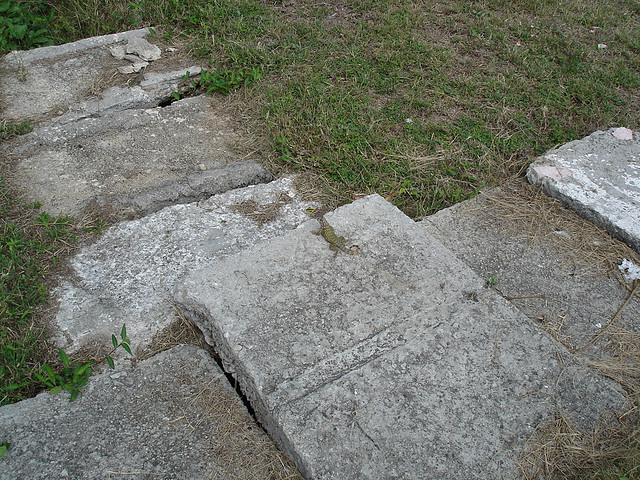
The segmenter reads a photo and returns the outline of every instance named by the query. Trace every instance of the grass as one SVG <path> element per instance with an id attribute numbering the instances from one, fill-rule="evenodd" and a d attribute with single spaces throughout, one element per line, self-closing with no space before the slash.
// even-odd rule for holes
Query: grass
<path id="1" fill-rule="evenodd" d="M 41 314 L 48 301 L 48 287 L 54 279 L 52 273 L 61 269 L 61 261 L 75 249 L 78 236 L 85 237 L 100 229 L 102 225 L 81 227 L 69 217 L 53 217 L 41 210 L 40 204 L 26 204 L 0 177 L 0 319 L 2 327 L 0 331 L 0 405 L 10 404 L 33 396 L 47 386 L 38 377 L 41 368 L 46 362 L 62 370 L 57 351 L 49 342 L 48 326 L 43 322 Z"/>
<path id="2" fill-rule="evenodd" d="M 630 401 L 627 410 L 622 412 L 610 412 L 603 417 L 592 431 L 579 430 L 570 419 L 560 415 L 552 421 L 538 426 L 534 435 L 529 441 L 519 465 L 522 480 L 552 479 L 633 480 L 640 479 L 640 419 L 638 415 L 638 408 L 640 404 L 640 340 L 638 334 L 616 325 L 611 331 L 605 350 L 611 356 L 589 362 L 589 365 L 597 369 L 604 375 L 619 383 L 627 393 Z"/>
<path id="3" fill-rule="evenodd" d="M 585 136 L 595 130 L 621 125 L 640 131 L 640 3 L 636 0 L 513 0 L 441 0 L 330 0 L 322 2 L 279 0 L 55 0 L 29 3 L 16 0 L 4 0 L 8 8 L 17 7 L 39 35 L 21 39 L 23 28 L 11 31 L 11 41 L 22 47 L 71 40 L 151 25 L 167 40 L 189 41 L 193 52 L 214 75 L 211 85 L 222 85 L 256 137 L 262 139 L 259 152 L 275 172 L 295 171 L 320 179 L 341 203 L 372 192 L 381 193 L 411 217 L 419 218 L 472 196 L 481 189 L 521 174 L 534 157 L 559 144 Z M 42 332 L 33 326 L 32 311 L 45 297 L 43 281 L 60 238 L 31 237 L 34 231 L 50 231 L 43 225 L 35 226 L 36 209 L 15 205 L 4 192 L 3 246 L 9 254 L 18 244 L 28 259 L 18 256 L 3 266 L 3 283 L 8 280 L 5 271 L 23 272 L 27 282 L 6 298 L 14 299 L 18 306 L 3 306 L 3 323 L 11 307 L 19 310 L 3 330 L 3 356 L 15 356 L 12 365 L 35 365 Z M 235 91 L 239 72 L 252 72 L 250 83 Z M 3 139 L 29 126 L 4 126 Z M 30 378 L 29 369 L 11 374 L 19 381 Z M 44 21 L 49 34 L 40 32 Z M 14 353 L 16 344 L 24 354 Z"/>
<path id="4" fill-rule="evenodd" d="M 0 331 L 0 405 L 10 404 L 32 396 L 46 387 L 36 378 L 43 364 L 58 365 L 57 354 L 48 342 L 49 334 L 38 313 L 48 301 L 47 285 L 51 282 L 51 273 L 59 269 L 59 262 L 72 251 L 79 233 L 84 235 L 95 227 L 80 227 L 68 217 L 53 217 L 42 210 L 40 204 L 26 204 L 13 189 L 0 176 L 0 319 L 2 327 Z M 28 122 L 16 124 L 0 121 L 0 142 L 17 135 L 27 133 L 31 128 Z"/>
<path id="5" fill-rule="evenodd" d="M 3 327 L 0 331 L 0 390 L 2 394 L 0 404 L 12 403 L 33 395 L 41 386 L 34 375 L 49 355 L 49 350 L 46 346 L 46 332 L 44 327 L 37 324 L 34 318 L 34 311 L 47 300 L 47 294 L 44 279 L 47 273 L 56 263 L 56 252 L 62 241 L 70 235 L 66 219 L 52 219 L 44 214 L 38 215 L 38 205 L 23 205 L 3 182 L 0 186 L 0 268 L 2 279 L 0 286 L 0 315 Z M 42 220 L 46 220 L 47 226 L 42 226 Z"/>

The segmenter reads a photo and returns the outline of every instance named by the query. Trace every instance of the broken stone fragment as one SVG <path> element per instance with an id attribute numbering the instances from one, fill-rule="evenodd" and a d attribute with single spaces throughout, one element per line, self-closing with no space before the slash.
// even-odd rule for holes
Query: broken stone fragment
<path id="1" fill-rule="evenodd" d="M 124 57 L 124 59 L 129 61 L 133 63 L 137 63 L 142 61 L 144 60 L 140 57 L 136 55 L 130 54 L 126 54 Z"/>
<path id="2" fill-rule="evenodd" d="M 117 44 L 109 47 L 110 50 L 113 57 L 119 60 L 125 59 L 124 58 L 126 53 L 125 48 L 122 44 Z"/>
<path id="3" fill-rule="evenodd" d="M 529 170 L 528 176 L 532 176 L 528 179 L 534 183 L 539 183 L 543 181 L 543 179 L 548 178 L 553 180 L 558 181 L 565 177 L 571 176 L 573 172 L 565 167 L 552 165 L 540 165 L 534 167 Z"/>
<path id="4" fill-rule="evenodd" d="M 158 60 L 161 56 L 161 52 L 160 48 L 150 43 L 146 39 L 135 37 L 129 40 L 126 47 L 126 53 L 136 55 L 141 59 L 145 61 L 151 61 Z"/>
<path id="5" fill-rule="evenodd" d="M 118 72 L 122 74 L 128 74 L 137 73 L 144 68 L 150 64 L 147 62 L 136 62 L 138 63 L 134 63 L 131 65 L 123 66 L 118 68 Z"/>

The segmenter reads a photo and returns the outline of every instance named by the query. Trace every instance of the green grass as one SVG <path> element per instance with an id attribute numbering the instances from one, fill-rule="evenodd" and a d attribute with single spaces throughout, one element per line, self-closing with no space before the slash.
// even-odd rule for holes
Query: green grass
<path id="1" fill-rule="evenodd" d="M 48 299 L 47 285 L 51 282 L 51 273 L 58 268 L 60 260 L 72 252 L 79 231 L 82 235 L 101 230 L 102 224 L 80 228 L 70 217 L 54 217 L 43 211 L 38 203 L 26 204 L 1 176 L 0 178 L 0 326 L 0 405 L 10 404 L 32 396 L 47 386 L 37 378 L 42 366 L 47 362 L 60 369 L 62 366 L 57 358 L 57 353 L 49 343 L 48 331 L 41 312 Z M 31 131 L 30 123 L 14 124 L 4 121 L 0 125 L 0 142 Z"/>
<path id="2" fill-rule="evenodd" d="M 11 192 L 2 180 L 0 184 L 0 316 L 2 323 L 0 335 L 0 404 L 8 404 L 31 396 L 42 387 L 34 375 L 48 356 L 45 328 L 34 317 L 34 313 L 47 299 L 45 276 L 56 264 L 58 250 L 66 247 L 66 243 L 75 239 L 70 229 L 69 218 L 53 218 L 40 210 L 38 205 L 26 205 Z"/>
<path id="3" fill-rule="evenodd" d="M 0 143 L 11 138 L 15 136 L 24 134 L 28 133 L 32 130 L 31 123 L 27 121 L 18 124 L 9 122 L 2 120 L 0 123 Z"/>
<path id="4" fill-rule="evenodd" d="M 48 3 L 40 0 L 0 0 L 0 54 L 4 51 L 50 45 L 54 42 L 49 28 L 55 12 Z"/>

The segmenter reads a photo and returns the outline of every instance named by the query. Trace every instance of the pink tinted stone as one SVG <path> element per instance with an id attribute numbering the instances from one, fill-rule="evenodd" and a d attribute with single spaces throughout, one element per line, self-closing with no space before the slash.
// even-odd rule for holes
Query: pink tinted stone
<path id="1" fill-rule="evenodd" d="M 613 135 L 618 139 L 623 140 L 632 140 L 633 138 L 633 131 L 627 128 L 623 127 L 619 127 L 613 131 Z"/>
<path id="2" fill-rule="evenodd" d="M 565 177 L 571 176 L 573 171 L 561 166 L 545 165 L 533 167 L 533 171 L 536 176 L 538 181 L 540 181 L 545 178 L 550 178 L 556 181 L 558 181 Z"/>

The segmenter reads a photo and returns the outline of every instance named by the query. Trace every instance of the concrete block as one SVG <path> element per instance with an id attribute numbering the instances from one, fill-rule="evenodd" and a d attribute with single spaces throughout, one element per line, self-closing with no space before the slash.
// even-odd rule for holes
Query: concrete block
<path id="1" fill-rule="evenodd" d="M 224 446 L 224 434 L 229 431 L 226 416 L 233 416 L 236 422 L 253 423 L 216 363 L 204 350 L 191 346 L 179 346 L 159 354 L 132 367 L 127 367 L 124 361 L 117 363 L 116 370 L 107 370 L 92 377 L 77 400 L 70 404 L 68 392 L 55 395 L 43 393 L 34 398 L 0 408 L 0 438 L 11 445 L 1 461 L 0 480 L 28 479 L 35 480 L 63 479 L 86 480 L 126 477 L 140 479 L 156 478 L 190 480 L 196 479 L 229 480 L 237 477 L 233 473 L 238 471 L 228 455 L 220 456 L 216 447 L 219 441 Z M 198 400 L 205 391 L 212 401 L 224 402 L 229 411 L 223 416 L 211 415 Z M 245 455 L 257 456 L 245 449 Z"/>
<path id="2" fill-rule="evenodd" d="M 196 203 L 171 206 L 137 220 L 122 222 L 106 230 L 97 242 L 80 250 L 70 261 L 71 272 L 52 293 L 59 303 L 55 321 L 58 328 L 57 343 L 68 351 L 74 351 L 85 343 L 97 341 L 109 346 L 111 334 L 119 331 L 124 322 L 136 352 L 147 346 L 157 332 L 171 323 L 176 316 L 168 297 L 175 284 L 192 270 L 200 268 L 215 258 L 232 254 L 246 247 L 285 233 L 309 218 L 306 210 L 315 204 L 303 200 L 295 189 L 292 178 L 284 178 L 274 182 L 235 190 Z"/>
<path id="3" fill-rule="evenodd" d="M 625 245 L 617 246 L 607 233 L 594 228 L 582 229 L 580 225 L 589 223 L 567 207 L 541 193 L 524 180 L 482 193 L 477 197 L 440 211 L 419 223 L 486 281 L 495 280 L 493 289 L 502 295 L 534 322 L 552 332 L 569 348 L 576 348 L 589 343 L 616 314 L 621 305 L 628 299 L 629 292 L 614 275 L 608 275 L 611 264 L 607 261 L 606 252 L 617 262 Z M 640 302 L 631 301 L 619 314 L 616 324 L 632 331 L 640 330 Z M 603 336 L 602 340 L 584 353 L 590 358 L 609 357 L 611 352 L 601 349 L 608 337 Z M 636 258 L 632 249 L 628 248 L 629 258 Z"/>
<path id="4" fill-rule="evenodd" d="M 132 84 L 135 77 L 118 73 L 118 68 L 131 65 L 128 60 L 115 58 L 112 53 L 112 48 L 140 41 L 153 44 L 148 50 L 154 52 L 151 57 L 156 58 L 162 46 L 162 38 L 155 37 L 149 42 L 143 39 L 150 32 L 147 28 L 132 31 L 90 38 L 58 46 L 44 47 L 32 50 L 11 52 L 0 59 L 0 118 L 14 122 L 29 121 L 37 123 L 52 119 L 62 123 L 130 108 L 152 107 L 171 97 L 172 91 L 184 91 L 182 77 L 187 70 L 196 75 L 200 69 L 184 49 L 165 54 L 147 67 L 145 74 L 165 75 L 164 81 L 137 85 Z"/>
<path id="5" fill-rule="evenodd" d="M 640 134 L 626 129 L 612 129 L 605 131 L 598 131 L 580 140 L 571 142 L 547 153 L 531 164 L 527 171 L 527 178 L 532 184 L 542 184 L 548 194 L 558 199 L 571 208 L 640 252 Z"/>
<path id="6" fill-rule="evenodd" d="M 42 202 L 48 214 L 81 217 L 88 214 L 119 218 L 138 216 L 156 211 L 168 205 L 190 202 L 235 188 L 270 180 L 272 176 L 252 159 L 238 160 L 233 150 L 234 144 L 242 139 L 230 117 L 220 111 L 215 99 L 203 95 L 175 102 L 165 108 L 135 109 L 94 118 L 86 118 L 73 122 L 42 127 L 3 146 L 12 160 L 12 177 L 23 187 L 26 200 Z"/>
<path id="7" fill-rule="evenodd" d="M 379 196 L 374 194 L 326 216 L 338 233 L 361 247 L 360 255 L 335 254 L 323 238 L 312 234 L 319 224 L 312 220 L 286 235 L 210 264 L 181 281 L 172 297 L 187 316 L 198 324 L 222 358 L 224 366 L 235 375 L 265 428 L 309 479 L 442 479 L 462 476 L 466 479 L 513 479 L 519 450 L 538 424 L 558 408 L 571 412 L 578 422 L 590 425 L 602 411 L 623 404 L 622 390 L 579 364 L 500 296 L 432 236 Z"/>

